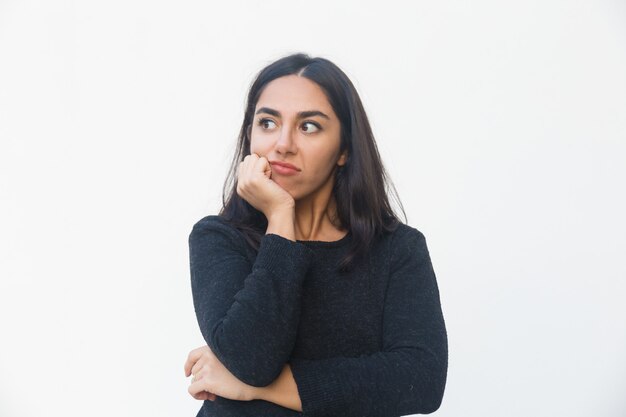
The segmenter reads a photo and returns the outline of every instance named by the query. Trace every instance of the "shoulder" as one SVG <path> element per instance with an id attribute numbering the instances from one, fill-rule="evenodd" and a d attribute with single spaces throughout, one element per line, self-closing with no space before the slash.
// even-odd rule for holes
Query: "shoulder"
<path id="1" fill-rule="evenodd" d="M 217 231 L 227 233 L 227 234 L 238 235 L 240 232 L 234 226 L 221 216 L 217 215 L 208 215 L 195 222 L 192 228 L 191 234 L 200 234 L 209 233 Z"/>
<path id="2" fill-rule="evenodd" d="M 191 229 L 190 236 L 195 236 L 210 233 L 217 231 L 222 231 L 228 233 L 234 228 L 227 223 L 224 219 L 217 215 L 212 214 L 202 218 L 195 223 Z"/>
<path id="3" fill-rule="evenodd" d="M 211 243 L 218 245 L 224 245 L 237 248 L 244 251 L 245 245 L 245 238 L 239 230 L 222 217 L 218 215 L 208 215 L 195 222 L 189 235 L 189 244 L 191 245 L 202 242 Z"/>
<path id="4" fill-rule="evenodd" d="M 218 215 L 208 215 L 195 222 L 192 228 L 192 233 L 201 233 L 216 229 L 221 230 L 235 229 L 224 219 Z"/>
<path id="5" fill-rule="evenodd" d="M 412 226 L 400 222 L 394 231 L 390 233 L 389 242 L 389 254 L 390 252 L 392 262 L 403 262 L 403 260 L 427 257 L 429 256 L 425 235 L 418 229 Z"/>
<path id="6" fill-rule="evenodd" d="M 396 227 L 391 233 L 390 231 L 389 237 L 392 247 L 395 247 L 399 245 L 405 245 L 414 242 L 421 241 L 425 241 L 425 237 L 423 233 L 418 229 L 405 223 L 399 222 Z"/>

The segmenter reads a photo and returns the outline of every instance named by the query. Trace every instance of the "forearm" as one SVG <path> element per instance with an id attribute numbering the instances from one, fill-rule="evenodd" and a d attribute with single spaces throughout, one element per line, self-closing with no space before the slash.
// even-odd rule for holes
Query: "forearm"
<path id="1" fill-rule="evenodd" d="M 297 384 L 301 406 L 307 415 L 326 415 L 350 417 L 375 416 L 400 416 L 431 413 L 438 408 L 442 400 L 446 376 L 446 359 L 444 353 L 425 345 L 423 349 L 416 347 L 399 347 L 391 351 L 381 351 L 357 357 L 336 357 L 320 359 L 304 359 L 290 358 L 290 369 Z"/>
<path id="2" fill-rule="evenodd" d="M 290 366 L 289 364 L 285 364 L 282 371 L 276 380 L 264 387 L 256 387 L 256 393 L 255 398 L 264 400 L 297 411 L 302 411 L 302 406 L 296 383 L 293 377 Z"/>
<path id="3" fill-rule="evenodd" d="M 275 380 L 288 360 L 296 339 L 301 308 L 302 284 L 311 261 L 313 252 L 305 246 L 278 235 L 270 234 L 262 237 L 256 258 L 252 264 L 247 255 L 246 244 L 236 231 L 216 220 L 209 220 L 194 228 L 189 238 L 192 291 L 195 311 L 202 334 L 207 344 L 222 364 L 242 382 L 258 387 L 266 386 Z"/>

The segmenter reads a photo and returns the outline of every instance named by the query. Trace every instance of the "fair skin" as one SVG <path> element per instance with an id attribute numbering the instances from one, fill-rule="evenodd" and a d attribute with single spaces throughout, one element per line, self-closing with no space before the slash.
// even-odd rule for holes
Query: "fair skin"
<path id="1" fill-rule="evenodd" d="M 332 192 L 335 170 L 346 163 L 347 153 L 340 153 L 340 123 L 322 89 L 315 83 L 303 77 L 289 75 L 274 80 L 265 87 L 255 107 L 254 119 L 250 131 L 250 154 L 239 164 L 237 193 L 250 204 L 265 215 L 268 220 L 267 234 L 276 234 L 293 241 L 306 240 L 335 241 L 345 236 L 347 231 L 335 222 L 336 208 Z M 194 380 L 187 391 L 198 400 L 215 400 L 216 395 L 230 399 L 247 401 L 260 398 L 297 411 L 302 411 L 301 402 L 289 364 L 285 364 L 279 377 L 267 387 L 256 387 L 245 384 L 232 375 L 221 363 L 207 345 L 190 351 L 185 366 L 185 376 L 194 375 Z M 298 168 L 297 174 L 289 175 L 280 172 L 269 161 L 287 162 Z"/>

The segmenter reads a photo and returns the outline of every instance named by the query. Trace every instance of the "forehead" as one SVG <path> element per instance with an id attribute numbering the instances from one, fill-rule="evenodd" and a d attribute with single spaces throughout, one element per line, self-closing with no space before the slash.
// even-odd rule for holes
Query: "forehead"
<path id="1" fill-rule="evenodd" d="M 304 77 L 293 75 L 288 75 L 276 79 L 267 84 L 260 96 L 255 108 L 268 107 L 284 112 L 296 112 L 304 110 L 320 110 L 327 114 L 332 113 L 332 108 L 322 89 L 314 82 Z"/>

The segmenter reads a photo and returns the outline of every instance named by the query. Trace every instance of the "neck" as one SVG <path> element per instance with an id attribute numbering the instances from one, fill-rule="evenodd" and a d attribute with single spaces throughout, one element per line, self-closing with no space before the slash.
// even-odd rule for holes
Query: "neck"
<path id="1" fill-rule="evenodd" d="M 329 180 L 318 190 L 310 195 L 296 201 L 295 210 L 295 235 L 297 240 L 320 240 L 324 241 L 340 239 L 347 232 L 341 226 L 336 218 L 336 202 L 332 194 L 333 176 L 331 176 Z"/>

